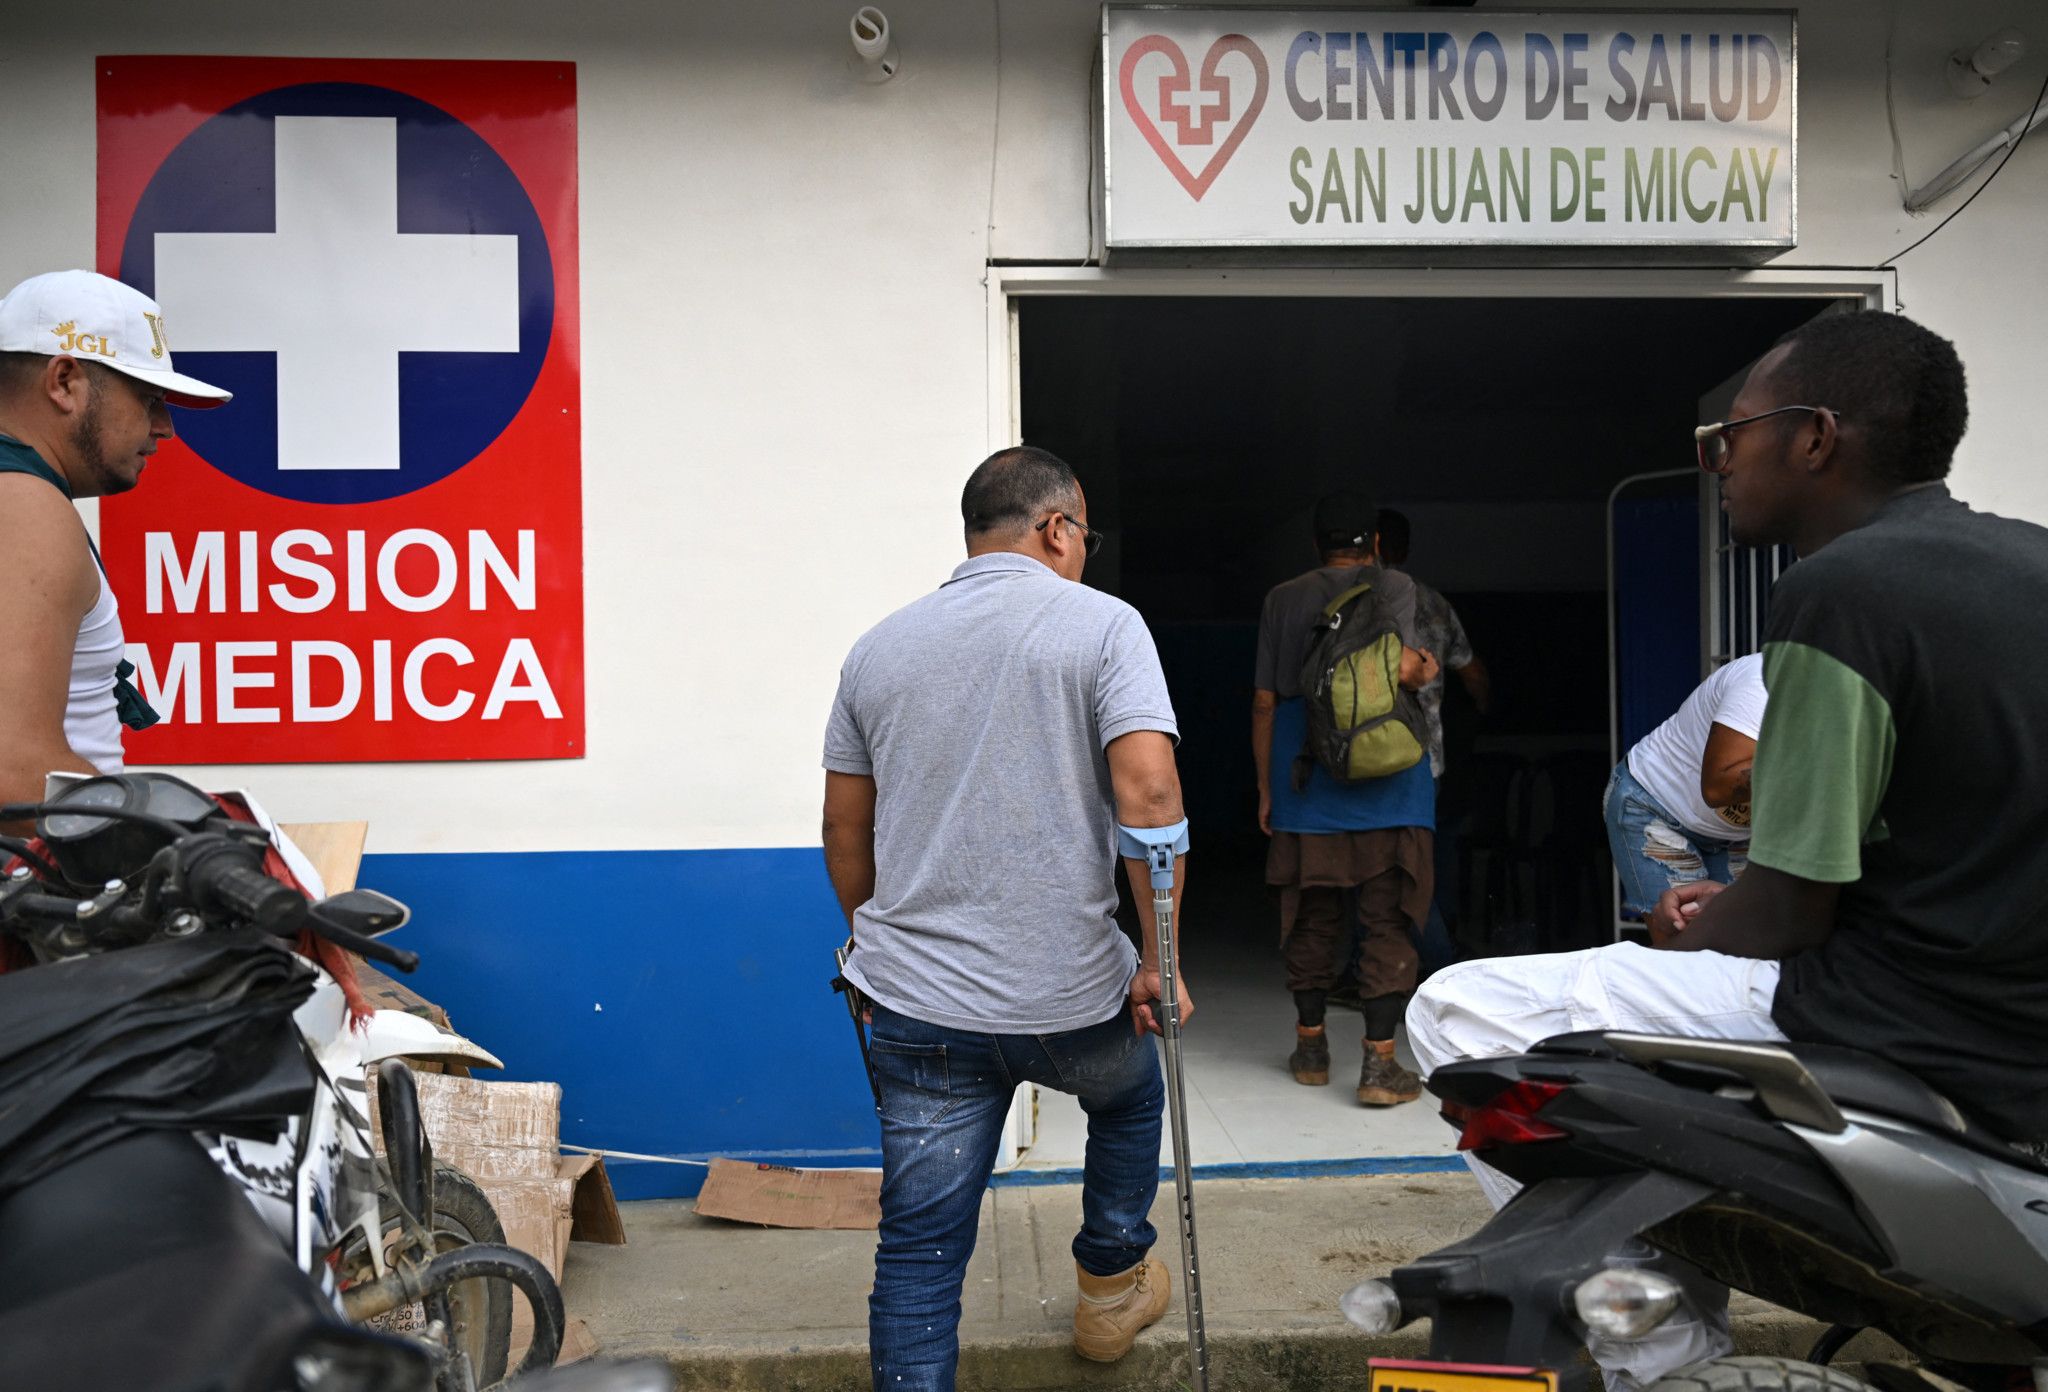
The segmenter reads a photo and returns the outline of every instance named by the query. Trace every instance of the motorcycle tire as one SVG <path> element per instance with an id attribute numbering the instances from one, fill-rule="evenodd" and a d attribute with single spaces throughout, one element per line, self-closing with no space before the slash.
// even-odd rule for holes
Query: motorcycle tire
<path id="1" fill-rule="evenodd" d="M 514 1300 L 519 1299 L 507 1281 L 477 1279 L 457 1284 L 448 1291 L 452 1340 L 466 1351 L 479 1389 L 493 1386 L 506 1378 L 511 1344 Z M 437 1255 L 466 1245 L 506 1242 L 496 1210 L 480 1186 L 461 1170 L 437 1161 L 434 1176 L 434 1220 L 432 1225 Z M 389 1244 L 398 1232 L 397 1202 L 386 1194 L 380 1199 L 384 1241 Z"/>
<path id="2" fill-rule="evenodd" d="M 1728 1356 L 1708 1360 L 1663 1376 L 1647 1386 L 1644 1392 L 1875 1392 L 1871 1384 L 1838 1369 L 1793 1359 L 1761 1356 Z"/>

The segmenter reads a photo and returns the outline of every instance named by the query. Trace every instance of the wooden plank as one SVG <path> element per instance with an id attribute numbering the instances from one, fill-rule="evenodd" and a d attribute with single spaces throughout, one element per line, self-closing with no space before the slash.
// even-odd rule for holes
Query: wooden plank
<path id="1" fill-rule="evenodd" d="M 312 823 L 280 823 L 279 827 L 301 850 L 319 873 L 329 896 L 355 888 L 367 833 L 367 821 Z"/>

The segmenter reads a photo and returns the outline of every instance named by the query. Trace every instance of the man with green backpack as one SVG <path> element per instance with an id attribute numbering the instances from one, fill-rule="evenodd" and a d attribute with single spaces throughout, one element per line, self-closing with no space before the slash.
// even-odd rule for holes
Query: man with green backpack
<path id="1" fill-rule="evenodd" d="M 1418 961 L 1412 927 L 1426 919 L 1433 892 L 1434 783 L 1427 757 L 1426 719 L 1413 693 L 1437 674 L 1436 659 L 1417 647 L 1414 582 L 1377 562 L 1376 508 L 1364 497 L 1346 492 L 1323 498 L 1313 512 L 1320 567 L 1272 588 L 1264 602 L 1258 640 L 1252 725 L 1262 828 L 1271 838 L 1266 880 L 1280 890 L 1283 954 L 1299 1020 L 1290 1070 L 1299 1084 L 1327 1085 L 1331 1060 L 1325 1026 L 1326 998 L 1348 961 L 1347 897 L 1356 890 L 1366 1028 L 1358 1100 L 1365 1105 L 1390 1106 L 1419 1098 L 1421 1081 L 1395 1059 L 1394 1034 L 1416 982 Z"/>

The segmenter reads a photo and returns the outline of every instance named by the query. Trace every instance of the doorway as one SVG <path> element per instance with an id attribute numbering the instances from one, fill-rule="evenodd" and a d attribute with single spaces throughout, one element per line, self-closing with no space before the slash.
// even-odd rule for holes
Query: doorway
<path id="1" fill-rule="evenodd" d="M 1248 724 L 1258 612 L 1268 588 L 1316 565 L 1308 516 L 1320 495 L 1353 490 L 1408 516 L 1413 538 L 1407 569 L 1450 599 L 1492 681 L 1485 711 L 1452 679 L 1443 700 L 1446 766 L 1439 794 L 1438 902 L 1458 956 L 1568 949 L 1610 940 L 1614 930 L 1599 800 L 1608 773 L 1617 680 L 1609 665 L 1609 497 L 1624 478 L 1689 466 L 1701 396 L 1798 324 L 1863 286 L 1749 296 L 1545 295 L 1025 294 L 1010 300 L 1017 436 L 1069 459 L 1087 492 L 1091 522 L 1113 533 L 1085 580 L 1132 603 L 1155 635 L 1181 728 L 1180 767 L 1195 844 L 1183 961 L 1199 1015 L 1187 1038 L 1190 1125 L 1198 1163 L 1213 1167 L 1444 1153 L 1452 1140 L 1427 1101 L 1380 1112 L 1353 1100 L 1358 1015 L 1331 1011 L 1332 1084 L 1300 1088 L 1285 1070 L 1294 1018 L 1279 959 L 1276 903 L 1265 885 Z M 1636 614 L 1698 637 L 1702 609 L 1697 556 L 1633 596 Z M 1079 1163 L 1079 1120 L 1048 1094 L 1029 1165 Z"/>

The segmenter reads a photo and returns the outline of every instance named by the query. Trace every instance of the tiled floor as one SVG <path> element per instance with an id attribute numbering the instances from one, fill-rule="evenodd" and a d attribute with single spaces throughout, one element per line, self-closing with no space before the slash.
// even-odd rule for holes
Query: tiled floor
<path id="1" fill-rule="evenodd" d="M 1183 1051 L 1190 1145 L 1197 1165 L 1452 1155 L 1455 1135 L 1438 1116 L 1432 1098 L 1388 1109 L 1362 1107 L 1355 1099 L 1356 1074 L 1362 1062 L 1361 1017 L 1353 1011 L 1331 1010 L 1332 1072 L 1329 1086 L 1308 1088 L 1294 1083 L 1285 1064 L 1294 1042 L 1294 1010 L 1262 895 L 1214 894 L 1206 906 L 1191 890 L 1190 931 L 1182 946 L 1184 967 L 1197 1010 L 1184 1035 Z M 1022 1159 L 1026 1169 L 1067 1168 L 1081 1165 L 1086 1121 L 1072 1096 L 1039 1090 L 1037 1140 Z M 1224 903 L 1233 906 L 1232 923 L 1220 925 L 1199 916 Z M 1170 1141 L 1162 1139 L 1162 1163 L 1171 1163 Z"/>

